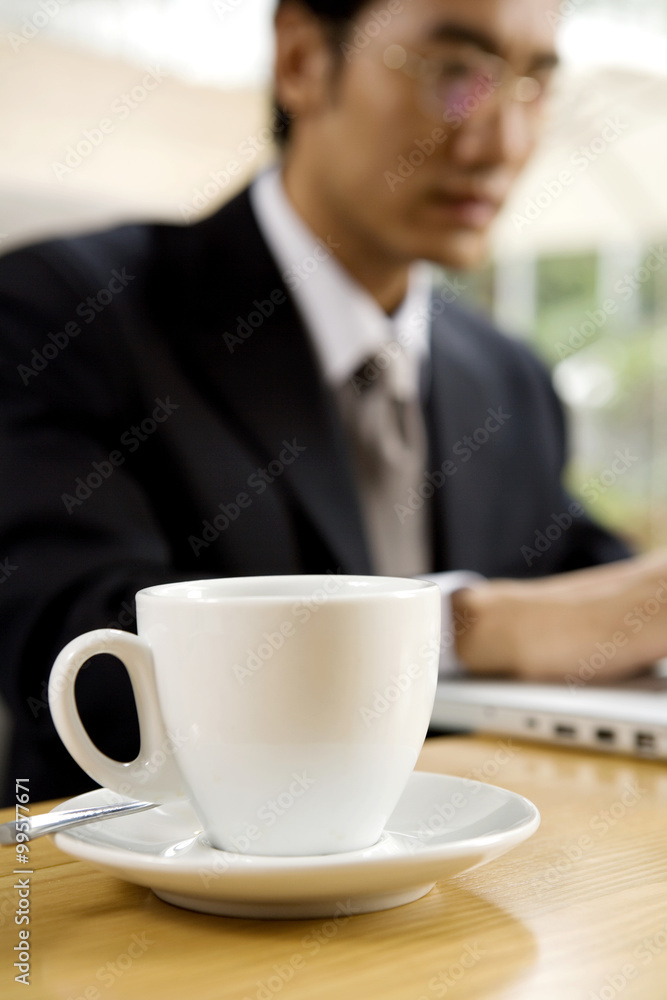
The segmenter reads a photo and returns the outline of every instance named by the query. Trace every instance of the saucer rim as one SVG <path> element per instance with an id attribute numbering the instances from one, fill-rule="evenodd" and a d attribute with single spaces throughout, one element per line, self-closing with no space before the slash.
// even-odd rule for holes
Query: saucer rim
<path id="1" fill-rule="evenodd" d="M 540 827 L 541 815 L 533 802 L 520 794 L 500 786 L 454 775 L 414 770 L 411 775 L 396 810 L 413 782 L 428 779 L 435 784 L 441 779 L 470 788 L 501 792 L 526 811 L 523 820 L 510 827 L 472 837 L 464 837 L 448 842 L 427 843 L 413 836 L 420 843 L 420 850 L 411 855 L 406 851 L 399 852 L 402 859 L 411 857 L 417 866 L 419 861 L 454 860 L 471 853 L 476 849 L 486 852 L 497 846 L 510 849 L 529 838 Z M 290 870 L 301 872 L 306 868 L 314 872 L 332 868 L 379 867 L 391 862 L 393 857 L 385 855 L 367 856 L 388 836 L 411 837 L 402 831 L 386 829 L 376 844 L 358 850 L 318 855 L 256 855 L 223 851 L 200 839 L 200 845 L 207 855 L 230 861 L 230 870 L 249 879 L 267 874 L 289 874 Z M 82 831 L 95 831 L 96 823 L 87 826 L 57 833 L 51 836 L 58 848 L 72 855 L 66 845 L 74 840 L 79 858 L 89 847 L 98 857 L 84 859 L 100 864 L 107 863 L 97 859 L 101 853 L 108 854 L 110 867 L 116 867 L 113 859 L 120 856 L 124 866 L 133 861 L 137 870 L 166 870 L 187 874 L 193 868 L 182 859 L 141 852 L 119 845 L 95 842 L 81 836 Z M 52 809 L 53 813 L 95 804 L 88 798 L 111 790 L 99 787 L 67 800 Z M 140 823 L 146 821 L 146 813 L 137 813 L 122 819 Z M 171 803 L 167 802 L 162 807 L 168 809 Z M 246 864 L 238 866 L 239 859 Z"/>
<path id="2" fill-rule="evenodd" d="M 99 840 L 81 839 L 85 829 L 95 835 L 96 824 L 54 834 L 55 845 L 73 857 L 86 862 L 111 877 L 145 888 L 167 904 L 198 912 L 236 918 L 273 919 L 306 919 L 335 917 L 343 900 L 352 905 L 354 914 L 376 912 L 413 902 L 430 892 L 437 882 L 446 882 L 505 855 L 530 837 L 540 825 L 541 817 L 534 803 L 517 793 L 482 782 L 472 782 L 479 790 L 502 791 L 505 801 L 519 806 L 523 817 L 513 825 L 479 836 L 431 844 L 397 828 L 394 853 L 369 855 L 373 847 L 361 851 L 306 857 L 283 857 L 243 855 L 220 851 L 199 840 L 189 858 L 187 850 L 181 857 L 144 853 L 112 844 L 100 845 Z M 472 780 L 433 772 L 413 772 L 403 794 L 408 792 L 411 782 L 420 783 L 426 809 L 439 800 L 433 787 L 445 782 L 451 794 Z M 151 812 L 133 814 L 110 822 L 136 823 L 148 822 Z M 159 842 L 161 851 L 186 841 L 188 837 Z M 108 790 L 99 788 L 78 798 L 91 798 Z M 416 841 L 421 849 L 411 852 L 408 841 Z M 72 800 L 53 811 L 73 806 Z M 414 830 L 422 819 L 414 819 Z M 409 816 L 401 821 L 410 824 Z M 417 800 L 415 810 L 422 808 Z"/>

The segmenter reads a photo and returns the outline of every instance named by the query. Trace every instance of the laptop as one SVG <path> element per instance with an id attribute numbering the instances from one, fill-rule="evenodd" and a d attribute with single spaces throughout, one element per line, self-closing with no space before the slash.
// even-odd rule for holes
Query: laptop
<path id="1" fill-rule="evenodd" d="M 652 672 L 612 686 L 551 684 L 536 684 L 510 680 L 499 680 L 460 674 L 442 677 L 438 683 L 430 731 L 431 735 L 441 731 L 477 731 L 501 734 L 566 746 L 578 747 L 658 759 L 667 759 L 667 660 L 662 660 Z"/>

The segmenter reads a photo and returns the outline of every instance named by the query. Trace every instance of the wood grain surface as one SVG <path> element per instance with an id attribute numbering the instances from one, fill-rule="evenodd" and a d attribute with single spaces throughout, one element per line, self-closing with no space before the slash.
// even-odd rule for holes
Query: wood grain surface
<path id="1" fill-rule="evenodd" d="M 542 825 L 536 835 L 501 859 L 444 883 L 419 901 L 384 912 L 331 920 L 267 921 L 207 916 L 178 909 L 158 900 L 150 890 L 122 882 L 60 852 L 48 839 L 33 842 L 30 852 L 30 940 L 31 968 L 29 992 L 14 980 L 17 892 L 13 849 L 0 849 L 0 998 L 27 996 L 33 1000 L 190 1000 L 436 1000 L 441 997 L 471 1000 L 663 1000 L 667 997 L 667 771 L 663 764 L 542 747 L 496 738 L 441 738 L 427 741 L 418 769 L 470 777 L 506 787 L 530 798 L 542 812 Z M 33 814 L 51 806 L 30 807 Z"/>

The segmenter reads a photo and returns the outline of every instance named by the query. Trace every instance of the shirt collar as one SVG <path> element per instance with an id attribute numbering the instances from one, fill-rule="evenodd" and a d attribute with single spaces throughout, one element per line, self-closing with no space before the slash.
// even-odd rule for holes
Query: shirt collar
<path id="1" fill-rule="evenodd" d="M 425 262 L 418 262 L 411 267 L 408 291 L 405 298 L 393 316 L 387 316 L 373 297 L 340 264 L 334 255 L 336 244 L 333 236 L 318 239 L 306 225 L 288 200 L 283 185 L 279 167 L 272 167 L 257 177 L 250 189 L 251 203 L 263 235 L 280 268 L 282 277 L 293 297 L 312 339 L 326 382 L 333 388 L 340 388 L 368 358 L 379 354 L 390 341 L 398 341 L 407 359 L 407 394 L 418 394 L 420 363 L 429 353 L 429 336 L 431 269 Z"/>

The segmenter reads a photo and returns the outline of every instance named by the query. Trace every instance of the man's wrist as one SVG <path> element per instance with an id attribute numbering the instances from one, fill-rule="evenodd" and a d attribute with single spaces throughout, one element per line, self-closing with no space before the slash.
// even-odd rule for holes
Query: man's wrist
<path id="1" fill-rule="evenodd" d="M 451 596 L 454 619 L 469 623 L 468 627 L 460 629 L 456 641 L 456 651 L 458 659 L 472 670 L 489 671 L 516 668 L 517 653 L 513 640 L 516 635 L 516 610 L 493 582 L 459 590 Z"/>

